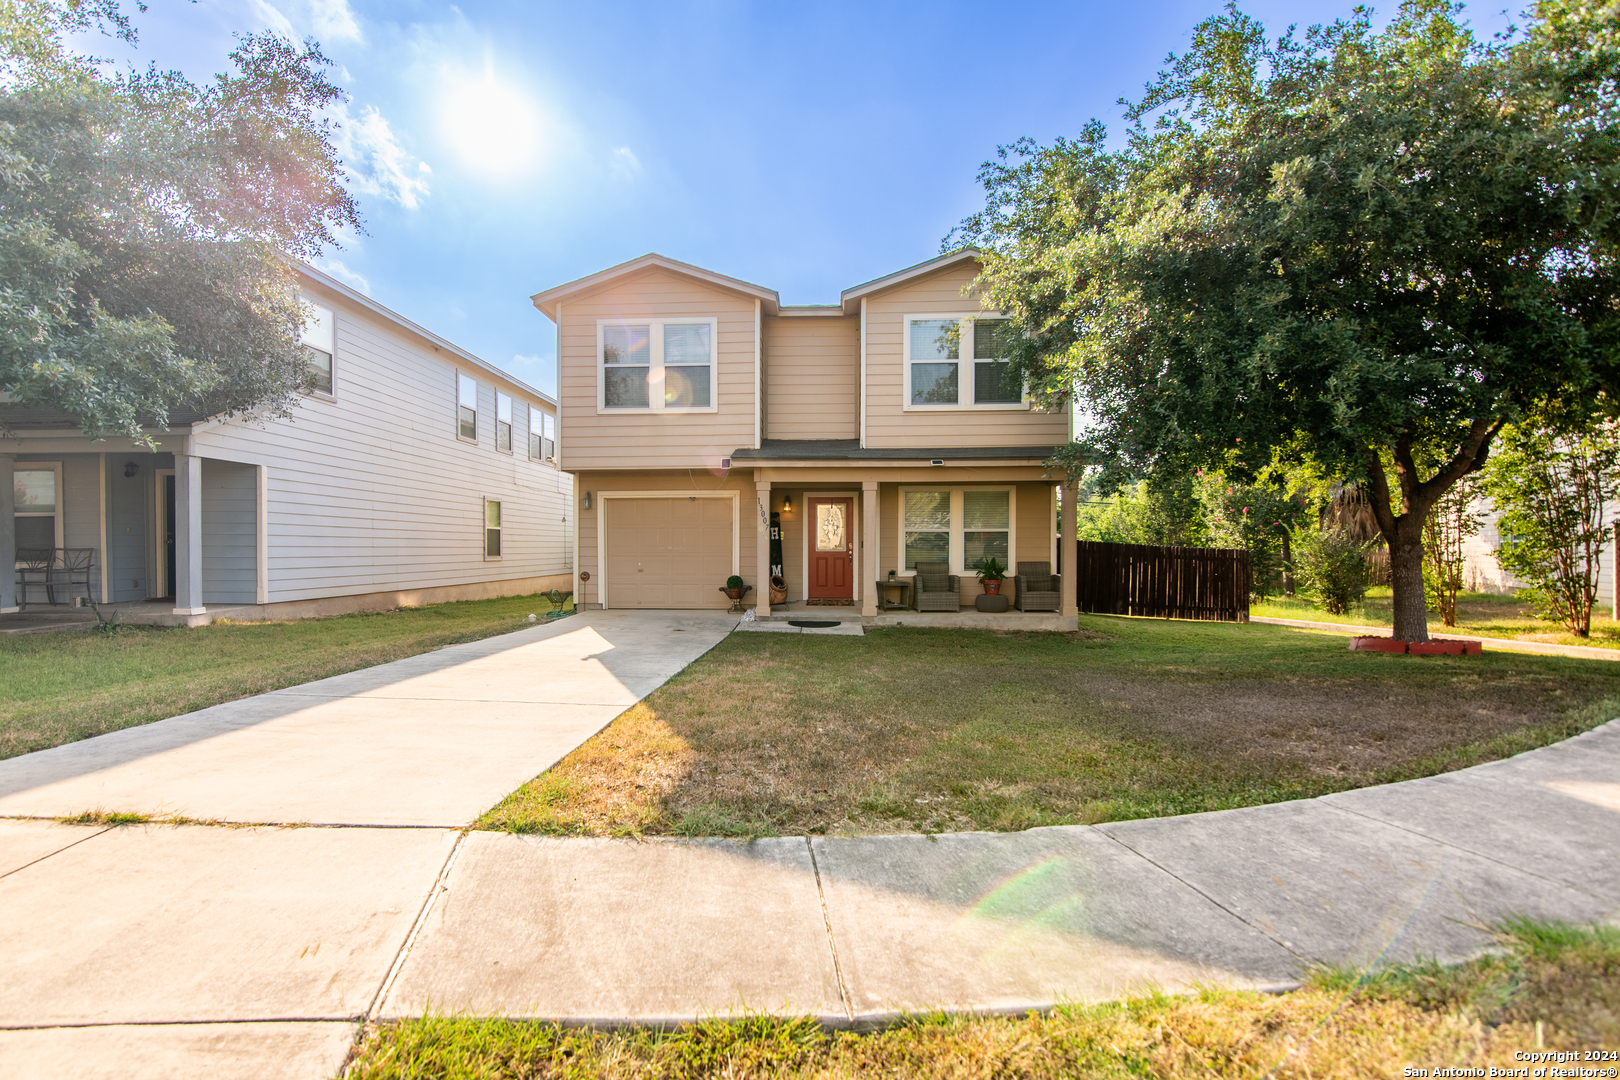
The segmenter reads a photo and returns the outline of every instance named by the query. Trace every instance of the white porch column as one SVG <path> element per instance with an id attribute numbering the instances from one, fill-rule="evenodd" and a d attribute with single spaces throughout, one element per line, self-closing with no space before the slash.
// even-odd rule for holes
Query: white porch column
<path id="1" fill-rule="evenodd" d="M 1078 617 L 1077 597 L 1078 575 L 1077 568 L 1078 555 L 1077 540 L 1077 495 L 1075 483 L 1067 482 L 1062 485 L 1061 498 L 1061 541 L 1060 545 L 1061 565 L 1060 587 L 1061 591 L 1060 614 L 1065 617 Z"/>
<path id="2" fill-rule="evenodd" d="M 767 480 L 756 480 L 756 580 L 754 584 L 756 599 L 755 603 L 756 617 L 762 618 L 770 615 L 770 542 L 769 527 L 771 503 L 771 482 Z"/>
<path id="3" fill-rule="evenodd" d="M 10 454 L 0 454 L 0 613 L 10 613 L 18 611 L 18 601 L 15 588 L 16 575 L 15 566 L 15 523 L 14 456 Z"/>
<path id="4" fill-rule="evenodd" d="M 862 580 L 860 581 L 863 616 L 874 616 L 878 614 L 878 598 L 880 590 L 876 583 L 880 577 L 879 496 L 877 480 L 867 480 L 862 482 L 863 498 L 862 510 L 863 544 L 861 564 Z"/>
<path id="5" fill-rule="evenodd" d="M 176 570 L 174 615 L 195 616 L 206 612 L 202 596 L 202 517 L 201 513 L 202 481 L 201 474 L 202 458 L 196 455 L 175 453 L 174 457 L 176 488 L 175 500 Z"/>

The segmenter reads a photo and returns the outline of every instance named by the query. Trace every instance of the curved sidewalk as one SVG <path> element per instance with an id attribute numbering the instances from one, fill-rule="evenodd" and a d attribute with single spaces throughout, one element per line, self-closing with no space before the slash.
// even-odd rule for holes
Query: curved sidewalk
<path id="1" fill-rule="evenodd" d="M 1612 661 L 1620 660 L 1620 649 L 1528 641 L 1477 634 L 1444 633 L 1431 631 L 1431 638 L 1438 640 L 1470 640 L 1483 642 L 1485 648 Z M 1387 626 L 1348 624 L 1259 616 L 1251 616 L 1251 623 L 1343 633 L 1353 636 L 1367 634 L 1390 634 L 1393 628 Z"/>

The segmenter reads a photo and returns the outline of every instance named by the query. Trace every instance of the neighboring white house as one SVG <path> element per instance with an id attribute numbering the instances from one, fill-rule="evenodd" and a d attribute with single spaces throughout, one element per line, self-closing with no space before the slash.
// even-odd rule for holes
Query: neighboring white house
<path id="1" fill-rule="evenodd" d="M 301 296 L 317 310 L 303 340 L 326 389 L 307 395 L 289 420 L 200 419 L 151 432 L 157 452 L 122 439 L 89 440 L 72 419 L 0 405 L 0 418 L 12 432 L 0 436 L 0 565 L 11 566 L 19 549 L 93 549 L 89 591 L 97 601 L 165 600 L 163 621 L 204 624 L 227 608 L 233 618 L 291 617 L 571 588 L 572 478 L 557 466 L 556 401 L 313 269 L 300 266 Z M 13 573 L 0 574 L 0 611 L 46 601 L 38 586 L 19 598 Z"/>
<path id="2" fill-rule="evenodd" d="M 1498 528 L 1499 515 L 1487 502 L 1483 507 L 1480 530 L 1464 543 L 1463 551 L 1465 560 L 1464 587 L 1471 590 L 1506 593 L 1521 587 L 1525 584 L 1502 568 L 1495 554 L 1501 543 Z M 1603 551 L 1598 586 L 1598 607 L 1605 609 L 1613 608 L 1617 553 L 1616 546 L 1612 543 Z M 1612 536 L 1613 524 L 1620 519 L 1620 503 L 1606 506 L 1605 520 Z"/>

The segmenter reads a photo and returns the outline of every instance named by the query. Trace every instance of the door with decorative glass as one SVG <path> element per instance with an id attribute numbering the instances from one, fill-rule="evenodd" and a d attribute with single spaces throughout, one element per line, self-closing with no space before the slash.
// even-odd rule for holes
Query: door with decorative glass
<path id="1" fill-rule="evenodd" d="M 825 497 L 810 497 L 806 503 L 809 530 L 809 577 L 806 594 L 812 600 L 853 599 L 854 559 L 853 498 Z"/>

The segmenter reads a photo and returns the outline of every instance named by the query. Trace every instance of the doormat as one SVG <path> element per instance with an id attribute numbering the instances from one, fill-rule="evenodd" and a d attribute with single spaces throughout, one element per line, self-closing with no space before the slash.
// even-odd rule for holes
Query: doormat
<path id="1" fill-rule="evenodd" d="M 807 606 L 833 606 L 852 607 L 854 602 L 852 598 L 811 598 L 806 600 Z"/>
<path id="2" fill-rule="evenodd" d="M 816 628 L 816 629 L 837 627 L 842 624 L 837 620 L 789 620 L 789 625 L 798 628 Z"/>

